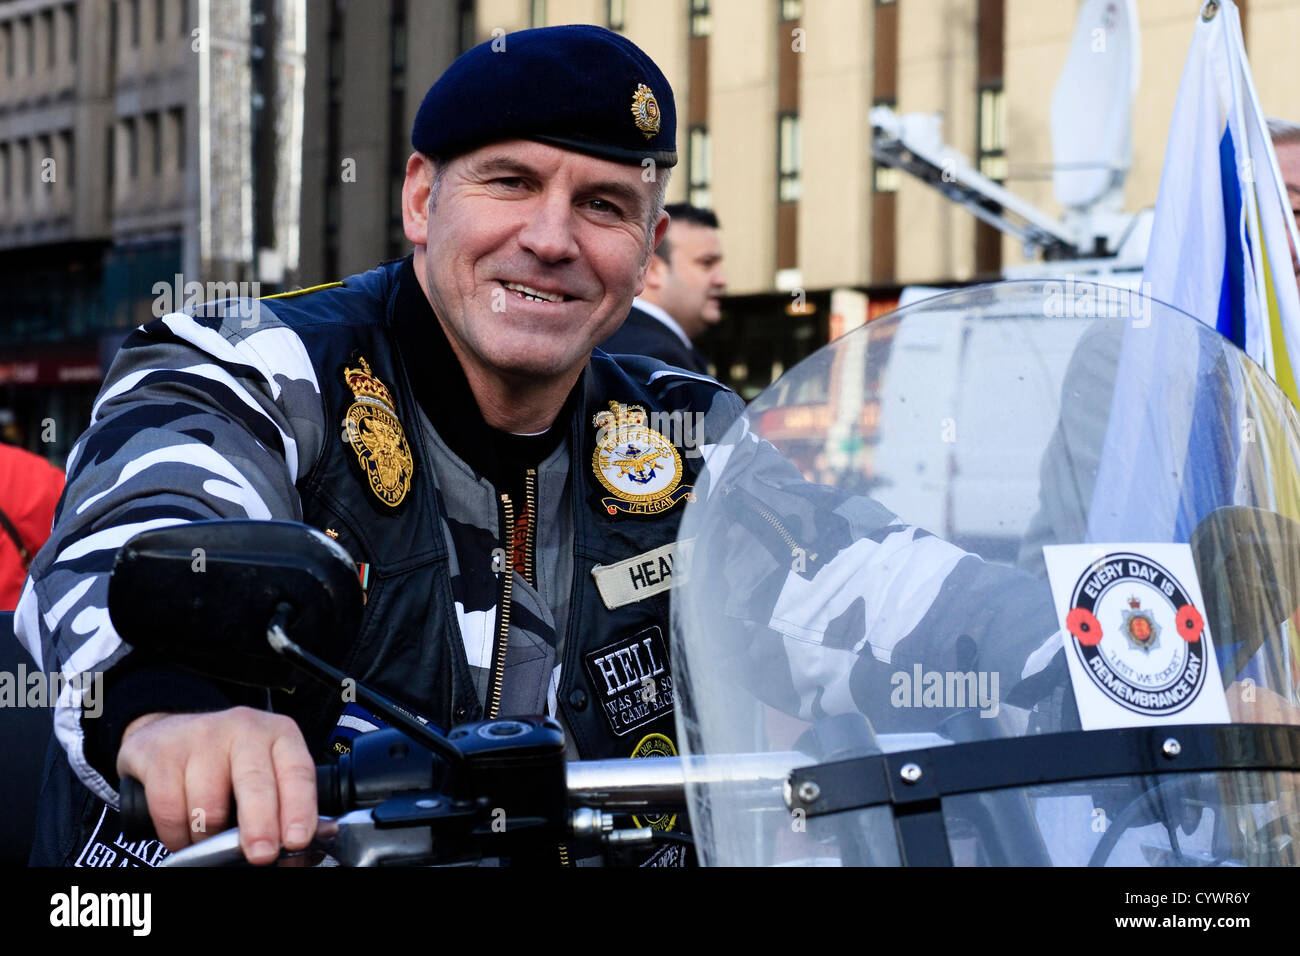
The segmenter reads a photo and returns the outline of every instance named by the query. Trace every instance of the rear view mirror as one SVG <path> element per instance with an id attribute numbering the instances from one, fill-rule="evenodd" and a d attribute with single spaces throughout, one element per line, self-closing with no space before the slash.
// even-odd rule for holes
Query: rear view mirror
<path id="1" fill-rule="evenodd" d="M 109 616 L 124 641 L 206 676 L 252 685 L 288 687 L 292 667 L 267 645 L 267 628 L 281 603 L 291 608 L 286 631 L 292 639 L 327 661 L 339 662 L 360 621 L 362 599 L 355 563 L 341 546 L 314 528 L 292 521 L 212 520 L 150 530 L 131 538 L 119 551 L 109 584 Z"/>

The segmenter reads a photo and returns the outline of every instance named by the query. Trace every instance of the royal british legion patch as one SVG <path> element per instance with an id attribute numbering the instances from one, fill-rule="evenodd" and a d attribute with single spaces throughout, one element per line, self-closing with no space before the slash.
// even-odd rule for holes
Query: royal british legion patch
<path id="1" fill-rule="evenodd" d="M 683 472 L 682 460 L 676 448 L 663 434 L 649 427 L 646 411 L 640 406 L 628 406 L 611 401 L 608 409 L 595 415 L 592 422 L 598 429 L 596 448 L 593 457 L 593 469 L 597 479 L 613 496 L 601 498 L 601 503 L 611 515 L 621 512 L 632 514 L 658 514 L 685 500 L 694 500 L 693 486 L 680 485 Z"/>
<path id="2" fill-rule="evenodd" d="M 343 422 L 344 435 L 352 448 L 375 496 L 388 507 L 398 507 L 410 488 L 413 476 L 413 457 L 397 415 L 395 402 L 390 391 L 373 373 L 366 359 L 362 356 L 359 368 L 344 368 L 343 375 L 356 400 L 347 411 Z"/>

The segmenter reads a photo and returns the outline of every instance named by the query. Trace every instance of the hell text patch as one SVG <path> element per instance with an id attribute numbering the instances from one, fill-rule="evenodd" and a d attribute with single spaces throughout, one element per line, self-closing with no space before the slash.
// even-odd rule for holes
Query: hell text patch
<path id="1" fill-rule="evenodd" d="M 661 628 L 652 626 L 630 637 L 587 654 L 584 662 L 591 685 L 613 733 L 617 736 L 623 736 L 673 711 L 675 698 L 666 646 Z"/>

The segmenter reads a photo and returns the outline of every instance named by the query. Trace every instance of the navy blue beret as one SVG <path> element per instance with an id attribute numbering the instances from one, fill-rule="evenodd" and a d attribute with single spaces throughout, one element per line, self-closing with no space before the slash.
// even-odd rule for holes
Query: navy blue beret
<path id="1" fill-rule="evenodd" d="M 622 163 L 640 164 L 647 158 L 666 168 L 677 163 L 675 143 L 676 117 L 672 91 L 662 72 L 642 50 L 620 34 L 591 25 L 568 25 L 527 30 L 499 36 L 462 54 L 427 92 L 414 121 L 411 145 L 425 155 L 448 159 L 496 141 L 517 138 L 535 140 Z"/>

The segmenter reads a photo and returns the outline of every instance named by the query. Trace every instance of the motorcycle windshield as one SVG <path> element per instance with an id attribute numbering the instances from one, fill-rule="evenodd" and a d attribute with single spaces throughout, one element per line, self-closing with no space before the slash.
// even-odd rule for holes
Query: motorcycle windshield
<path id="1" fill-rule="evenodd" d="M 1300 842 L 1294 736 L 1277 730 L 1275 760 L 1230 767 L 1177 764 L 1199 731 L 1231 734 L 1239 724 L 1298 725 L 1300 562 L 1300 418 L 1276 383 L 1216 330 L 1140 294 L 1079 282 L 1011 282 L 962 290 L 922 301 L 853 330 L 800 363 L 757 398 L 717 446 L 703 448 L 708 463 L 681 525 L 681 578 L 672 597 L 678 728 L 697 850 L 710 865 L 877 864 L 916 862 L 902 836 L 924 812 L 941 821 L 946 858 L 957 864 L 1294 864 Z M 719 770 L 728 754 L 760 754 L 782 771 L 904 752 L 941 754 L 908 767 L 858 760 L 836 790 L 798 781 L 766 786 Z M 1080 779 L 1068 779 L 1052 746 L 1030 752 L 1030 737 L 1080 755 Z M 886 773 L 883 800 L 852 773 Z M 904 807 L 922 783 L 939 791 Z M 973 785 L 953 787 L 957 767 Z"/>

